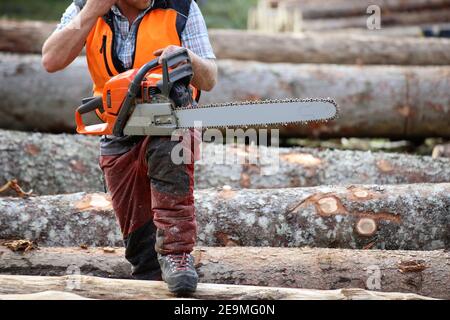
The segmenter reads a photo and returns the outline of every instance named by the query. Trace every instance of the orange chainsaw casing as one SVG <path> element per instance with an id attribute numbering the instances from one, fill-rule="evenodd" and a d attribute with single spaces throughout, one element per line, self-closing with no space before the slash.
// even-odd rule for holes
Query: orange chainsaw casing
<path id="1" fill-rule="evenodd" d="M 102 110 L 96 109 L 95 111 L 102 123 L 86 126 L 83 121 L 81 114 L 77 111 L 75 116 L 77 127 L 77 132 L 81 134 L 94 135 L 112 135 L 116 120 L 123 102 L 127 96 L 129 87 L 139 70 L 140 69 L 132 69 L 111 78 L 104 86 L 102 100 Z M 157 88 L 157 83 L 162 80 L 162 67 L 149 72 L 141 83 L 141 93 L 140 98 L 136 98 L 136 103 L 152 103 L 152 92 L 151 88 Z M 196 88 L 191 85 L 191 89 L 195 98 L 198 92 Z"/>

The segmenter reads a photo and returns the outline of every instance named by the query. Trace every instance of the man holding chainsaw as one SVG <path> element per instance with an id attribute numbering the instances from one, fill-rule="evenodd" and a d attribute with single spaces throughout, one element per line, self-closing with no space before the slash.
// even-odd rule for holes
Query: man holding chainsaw
<path id="1" fill-rule="evenodd" d="M 115 136 L 102 136 L 100 166 L 103 172 L 108 190 L 111 194 L 113 207 L 123 234 L 127 259 L 133 266 L 132 274 L 136 279 L 157 280 L 164 279 L 173 293 L 195 292 L 198 280 L 191 253 L 195 244 L 197 228 L 194 208 L 193 183 L 194 163 L 176 164 L 171 160 L 171 151 L 178 142 L 169 137 Z M 55 72 L 68 66 L 85 47 L 89 69 L 94 85 L 94 95 L 101 95 L 106 82 L 113 77 L 129 69 L 138 68 L 158 56 L 162 58 L 184 47 L 188 49 L 194 73 L 191 84 L 199 90 L 210 90 L 216 85 L 217 71 L 214 54 L 209 41 L 206 26 L 198 5 L 190 0 L 76 0 L 68 8 L 56 30 L 44 44 L 42 62 L 47 72 Z M 191 139 L 195 138 L 191 130 Z"/>

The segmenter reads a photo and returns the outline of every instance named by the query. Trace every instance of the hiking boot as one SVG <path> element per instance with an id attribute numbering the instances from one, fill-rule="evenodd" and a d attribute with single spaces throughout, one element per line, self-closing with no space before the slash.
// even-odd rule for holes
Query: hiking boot
<path id="1" fill-rule="evenodd" d="M 161 267 L 163 280 L 167 283 L 170 292 L 178 294 L 194 293 L 197 287 L 198 277 L 194 265 L 194 259 L 192 255 L 187 253 L 181 253 L 179 254 L 172 254 L 164 255 L 158 254 L 158 260 Z"/>

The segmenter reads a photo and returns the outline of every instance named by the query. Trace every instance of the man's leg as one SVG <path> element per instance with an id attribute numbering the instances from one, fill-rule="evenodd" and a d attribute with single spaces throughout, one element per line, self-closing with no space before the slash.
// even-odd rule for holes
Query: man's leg
<path id="1" fill-rule="evenodd" d="M 123 235 L 126 249 L 125 255 L 127 260 L 131 263 L 133 267 L 132 274 L 134 278 L 142 280 L 161 280 L 161 272 L 155 249 L 156 233 L 156 228 L 152 220 L 153 216 L 151 209 L 150 181 L 147 175 L 147 165 L 145 157 L 146 149 L 149 139 L 146 138 L 127 153 L 121 155 L 107 156 L 100 157 L 100 166 L 103 171 L 107 187 L 112 197 L 112 204 Z"/>
<path id="2" fill-rule="evenodd" d="M 172 292 L 185 292 L 194 291 L 197 285 L 198 277 L 195 270 L 191 253 L 195 244 L 197 233 L 197 226 L 195 218 L 194 199 L 194 159 L 193 154 L 194 146 L 192 133 L 187 135 L 192 142 L 188 144 L 189 148 L 183 148 L 183 152 L 189 153 L 190 163 L 175 164 L 171 157 L 172 149 L 181 142 L 170 140 L 170 137 L 151 137 L 147 150 L 148 168 L 148 174 L 150 179 L 151 195 L 152 199 L 151 204 L 155 224 L 157 228 L 157 235 L 155 248 L 158 253 L 164 279 Z"/>

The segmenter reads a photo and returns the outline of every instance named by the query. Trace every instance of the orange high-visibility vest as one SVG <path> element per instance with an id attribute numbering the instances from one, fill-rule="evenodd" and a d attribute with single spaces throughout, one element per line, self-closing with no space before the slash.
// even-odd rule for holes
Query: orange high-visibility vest
<path id="1" fill-rule="evenodd" d="M 133 63 L 132 68 L 139 68 L 156 57 L 152 53 L 158 49 L 173 45 L 181 46 L 181 34 L 185 27 L 190 8 L 191 0 L 156 0 L 153 6 L 142 19 L 138 27 Z M 94 85 L 93 91 L 95 96 L 102 95 L 104 84 L 114 76 L 125 71 L 117 57 L 114 48 L 114 29 L 112 19 L 112 11 L 105 16 L 99 18 L 89 34 L 86 41 L 86 55 L 89 69 Z"/>

